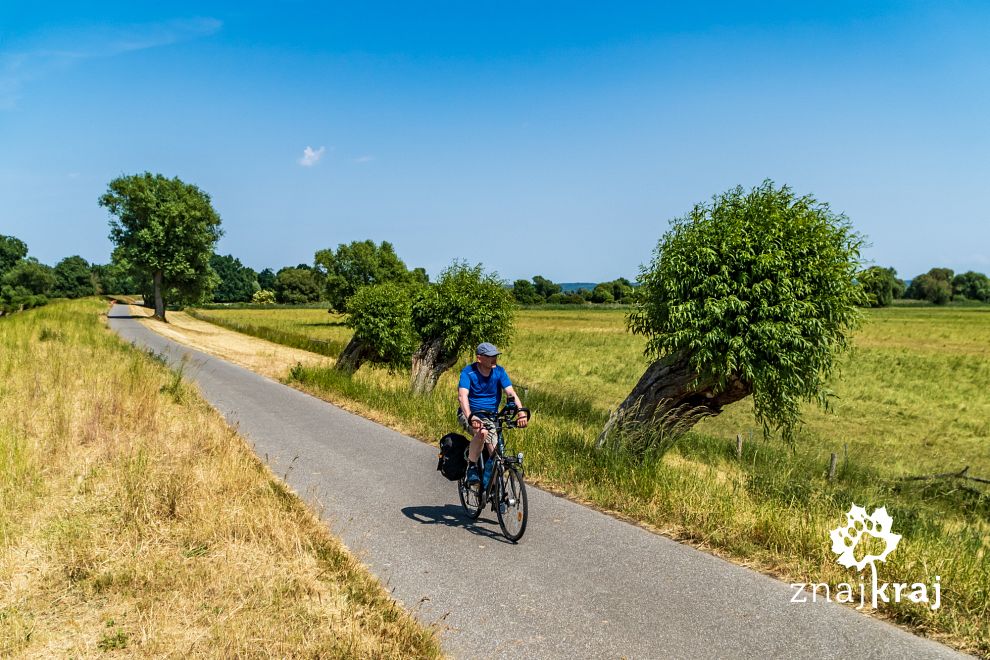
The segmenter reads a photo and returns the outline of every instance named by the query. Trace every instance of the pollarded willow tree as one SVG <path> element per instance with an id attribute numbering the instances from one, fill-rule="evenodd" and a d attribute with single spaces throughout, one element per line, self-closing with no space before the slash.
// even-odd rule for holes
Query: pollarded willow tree
<path id="1" fill-rule="evenodd" d="M 185 183 L 177 178 L 169 179 L 159 174 L 146 173 L 120 177 L 110 182 L 107 191 L 98 202 L 117 218 L 110 221 L 110 239 L 115 244 L 114 261 L 125 264 L 129 270 L 152 281 L 156 317 L 165 321 L 165 292 L 184 300 L 197 301 L 209 294 L 218 280 L 208 265 L 215 245 L 222 233 L 220 217 L 212 206 L 210 196 L 195 185 Z"/>
<path id="2" fill-rule="evenodd" d="M 366 362 L 384 365 L 393 370 L 408 367 L 416 342 L 411 319 L 413 287 L 390 282 L 358 288 L 347 301 L 347 315 L 346 324 L 354 330 L 351 339 L 338 358 L 334 368 L 352 374 Z"/>
<path id="3" fill-rule="evenodd" d="M 420 343 L 412 357 L 412 388 L 415 393 L 432 392 L 441 374 L 451 368 L 465 351 L 485 341 L 501 345 L 506 344 L 511 335 L 515 304 L 511 292 L 495 274 L 486 274 L 480 264 L 472 267 L 463 262 L 455 262 L 443 272 L 437 282 L 422 290 L 415 298 L 412 308 L 412 323 Z"/>
<path id="4" fill-rule="evenodd" d="M 769 179 L 747 193 L 740 186 L 716 197 L 708 204 L 698 204 L 687 217 L 676 220 L 658 244 L 651 265 L 642 268 L 637 302 L 627 320 L 630 331 L 647 336 L 646 354 L 652 361 L 644 375 L 613 414 L 599 437 L 599 445 L 627 425 L 651 426 L 658 431 L 682 432 L 703 416 L 717 414 L 727 405 L 752 395 L 756 417 L 767 434 L 776 429 L 791 442 L 803 400 L 825 402 L 828 380 L 860 317 L 857 307 L 865 298 L 856 280 L 862 238 L 852 228 L 847 218 L 809 196 L 796 197 L 788 186 L 777 188 Z"/>

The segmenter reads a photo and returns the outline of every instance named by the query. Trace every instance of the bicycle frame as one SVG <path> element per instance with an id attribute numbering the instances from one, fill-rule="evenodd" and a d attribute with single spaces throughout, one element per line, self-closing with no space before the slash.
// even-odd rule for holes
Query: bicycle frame
<path id="1" fill-rule="evenodd" d="M 521 452 L 513 456 L 506 456 L 505 451 L 505 428 L 517 428 L 513 425 L 506 425 L 511 419 L 521 413 L 525 413 L 528 417 L 532 416 L 528 408 L 522 408 L 514 411 L 509 415 L 510 408 L 503 408 L 502 412 L 488 411 L 481 411 L 472 413 L 469 419 L 477 417 L 493 419 L 497 434 L 494 445 L 494 452 L 490 458 L 496 462 L 493 467 L 492 476 L 487 487 L 482 490 L 480 507 L 484 508 L 491 497 L 493 485 L 496 481 L 496 473 L 500 478 L 507 466 L 518 471 L 521 477 L 525 476 L 523 465 L 523 456 Z M 480 457 L 483 457 L 489 442 L 487 438 Z"/>

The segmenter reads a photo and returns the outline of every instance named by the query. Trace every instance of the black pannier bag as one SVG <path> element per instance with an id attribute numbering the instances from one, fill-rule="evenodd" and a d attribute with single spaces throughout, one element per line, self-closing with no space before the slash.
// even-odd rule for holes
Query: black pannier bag
<path id="1" fill-rule="evenodd" d="M 440 441 L 440 451 L 437 469 L 447 480 L 456 481 L 463 477 L 467 468 L 467 461 L 465 454 L 470 442 L 465 436 L 455 433 L 451 433 L 444 436 Z"/>

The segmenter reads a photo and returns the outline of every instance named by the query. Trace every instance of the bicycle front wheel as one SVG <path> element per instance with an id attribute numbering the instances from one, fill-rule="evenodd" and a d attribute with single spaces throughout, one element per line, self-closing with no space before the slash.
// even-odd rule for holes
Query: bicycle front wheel
<path id="1" fill-rule="evenodd" d="M 500 526 L 504 535 L 509 541 L 516 542 L 523 536 L 526 528 L 528 516 L 528 507 L 525 486 L 521 473 L 514 467 L 508 467 L 501 473 L 499 485 L 497 515 Z"/>
<path id="2" fill-rule="evenodd" d="M 472 484 L 468 484 L 465 476 L 458 480 L 458 489 L 461 503 L 468 517 L 473 520 L 479 517 L 483 507 L 481 485 L 480 481 Z"/>

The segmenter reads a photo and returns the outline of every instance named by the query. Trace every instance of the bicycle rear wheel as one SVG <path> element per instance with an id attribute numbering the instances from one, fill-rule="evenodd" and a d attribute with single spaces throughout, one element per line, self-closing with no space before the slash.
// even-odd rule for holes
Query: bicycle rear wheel
<path id="1" fill-rule="evenodd" d="M 458 490 L 461 503 L 467 515 L 472 519 L 476 519 L 479 517 L 483 507 L 481 488 L 481 482 L 476 482 L 470 485 L 466 481 L 466 475 L 458 480 Z"/>
<path id="2" fill-rule="evenodd" d="M 513 466 L 503 470 L 500 479 L 498 490 L 498 500 L 497 515 L 500 526 L 505 537 L 512 542 L 517 542 L 524 534 L 528 518 L 528 507 L 525 486 L 522 476 L 518 469 Z"/>

